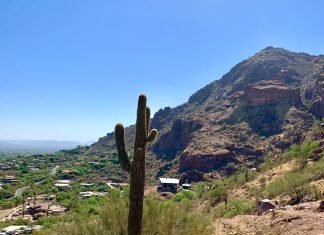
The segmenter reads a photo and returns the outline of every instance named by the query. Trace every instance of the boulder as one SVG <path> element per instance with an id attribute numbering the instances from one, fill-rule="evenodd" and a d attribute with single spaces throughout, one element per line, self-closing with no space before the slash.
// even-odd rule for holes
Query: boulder
<path id="1" fill-rule="evenodd" d="M 320 212 L 324 212 L 324 202 L 322 199 L 319 204 L 319 208 L 318 208 Z"/>
<path id="2" fill-rule="evenodd" d="M 259 215 L 260 215 L 265 212 L 276 208 L 275 202 L 274 204 L 271 200 L 267 199 L 263 199 L 257 202 L 257 210 Z"/>

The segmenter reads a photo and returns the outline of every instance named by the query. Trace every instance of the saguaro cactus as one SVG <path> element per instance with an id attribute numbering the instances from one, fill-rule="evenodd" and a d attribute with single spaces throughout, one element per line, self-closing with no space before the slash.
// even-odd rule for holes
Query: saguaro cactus
<path id="1" fill-rule="evenodd" d="M 134 146 L 134 155 L 131 163 L 126 147 L 125 138 L 125 127 L 121 124 L 117 124 L 115 128 L 115 140 L 118 156 L 121 166 L 124 170 L 129 172 L 130 176 L 129 210 L 128 221 L 128 235 L 140 235 L 142 227 L 143 203 L 145 179 L 145 160 L 147 148 L 147 143 L 153 141 L 156 137 L 158 133 L 156 129 L 154 129 L 149 132 L 150 110 L 147 106 L 147 99 L 145 95 L 139 95 L 138 104 L 136 126 L 136 134 Z"/>

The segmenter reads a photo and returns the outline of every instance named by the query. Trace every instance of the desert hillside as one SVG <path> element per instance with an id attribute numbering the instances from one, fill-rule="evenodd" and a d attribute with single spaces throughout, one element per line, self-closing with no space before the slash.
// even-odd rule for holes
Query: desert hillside
<path id="1" fill-rule="evenodd" d="M 315 56 L 304 53 L 297 53 L 279 48 L 268 47 L 236 65 L 224 76 L 201 89 L 191 96 L 187 102 L 174 108 L 166 107 L 158 111 L 151 120 L 151 127 L 159 130 L 160 134 L 156 142 L 150 147 L 147 167 L 149 179 L 153 180 L 160 176 L 179 176 L 184 181 L 192 182 L 201 180 L 205 177 L 213 179 L 231 174 L 236 170 L 236 166 L 256 167 L 266 156 L 275 157 L 282 153 L 293 144 L 299 144 L 308 139 L 315 122 L 323 117 L 324 99 L 324 56 Z M 98 156 L 115 161 L 116 157 L 114 147 L 113 132 L 108 134 L 86 149 L 82 148 L 75 150 L 75 154 L 80 154 L 84 156 Z M 133 142 L 134 132 L 134 126 L 129 126 L 126 131 L 129 144 Z"/>

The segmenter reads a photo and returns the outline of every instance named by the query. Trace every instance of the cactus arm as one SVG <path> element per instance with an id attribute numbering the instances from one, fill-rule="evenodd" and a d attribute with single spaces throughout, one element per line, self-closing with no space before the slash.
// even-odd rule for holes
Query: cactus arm
<path id="1" fill-rule="evenodd" d="M 147 134 L 146 125 L 146 107 L 147 99 L 145 95 L 140 95 L 138 101 L 137 117 L 136 124 L 136 135 L 135 139 L 134 150 L 136 151 L 137 148 L 145 148 L 145 139 Z M 136 159 L 134 155 L 134 160 Z"/>
<path id="2" fill-rule="evenodd" d="M 153 142 L 158 134 L 158 131 L 156 129 L 152 129 L 148 136 L 147 136 L 146 140 L 149 144 L 149 142 Z"/>
<path id="3" fill-rule="evenodd" d="M 146 111 L 145 115 L 146 115 L 145 119 L 146 123 L 146 127 L 147 133 L 148 133 L 150 125 L 150 118 L 151 112 L 149 107 L 146 107 Z"/>
<path id="4" fill-rule="evenodd" d="M 123 170 L 128 171 L 129 171 L 130 167 L 130 162 L 126 148 L 125 139 L 125 130 L 123 125 L 121 124 L 117 124 L 115 128 L 115 140 L 117 149 L 118 157 L 120 163 Z"/>

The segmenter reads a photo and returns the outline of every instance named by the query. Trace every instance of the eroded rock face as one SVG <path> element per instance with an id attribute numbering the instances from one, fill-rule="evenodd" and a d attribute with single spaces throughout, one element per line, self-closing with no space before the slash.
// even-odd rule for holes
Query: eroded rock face
<path id="1" fill-rule="evenodd" d="M 182 153 L 180 157 L 180 170 L 185 171 L 192 171 L 194 170 L 206 172 L 219 168 L 218 167 L 226 165 L 229 161 L 233 160 L 230 151 L 226 149 L 222 149 L 210 154 L 191 154 L 187 152 Z"/>
<path id="2" fill-rule="evenodd" d="M 320 98 L 318 99 L 312 103 L 311 111 L 315 117 L 316 116 L 318 118 L 323 118 L 324 116 L 324 100 Z"/>
<path id="3" fill-rule="evenodd" d="M 324 78 L 321 78 L 321 80 L 317 83 L 318 91 L 318 93 L 321 95 L 312 103 L 311 112 L 314 113 L 312 114 L 318 118 L 323 118 L 324 116 L 324 81 L 322 79 L 324 79 Z M 324 77 L 324 73 L 323 76 Z"/>
<path id="4" fill-rule="evenodd" d="M 169 107 L 165 107 L 164 109 L 160 109 L 157 113 L 156 112 L 151 122 L 151 127 L 160 130 L 166 122 L 167 117 L 171 114 L 172 109 Z"/>
<path id="5" fill-rule="evenodd" d="M 297 104 L 301 101 L 300 98 L 300 88 L 288 88 L 285 84 L 278 80 L 270 80 L 268 81 L 261 81 L 255 84 L 246 87 L 243 94 L 242 99 L 245 105 L 251 107 L 276 104 L 282 101 L 288 102 L 292 104 Z"/>
<path id="6" fill-rule="evenodd" d="M 192 171 L 188 171 L 183 173 L 180 178 L 180 182 L 181 184 L 186 182 L 190 182 L 188 183 L 203 181 L 204 179 L 204 173 L 202 172 L 196 171 L 198 170 L 194 170 Z"/>
<path id="7" fill-rule="evenodd" d="M 203 124 L 198 120 L 190 120 L 188 121 L 186 120 L 179 119 L 175 121 L 174 122 L 170 131 L 163 134 L 158 140 L 154 147 L 155 151 L 162 151 L 166 153 L 168 153 L 175 154 L 176 152 L 184 150 L 187 146 L 191 138 L 191 134 L 196 131 L 202 128 Z"/>
<path id="8" fill-rule="evenodd" d="M 247 122 L 251 129 L 260 135 L 267 136 L 277 134 L 282 132 L 282 128 L 284 124 L 284 118 L 289 109 L 295 105 L 297 108 L 301 102 L 300 92 L 300 88 L 290 88 L 281 81 L 277 80 L 270 80 L 264 81 L 264 80 L 250 85 L 246 87 L 239 96 L 239 104 L 233 113 L 228 117 L 227 123 L 236 123 L 243 120 Z"/>

